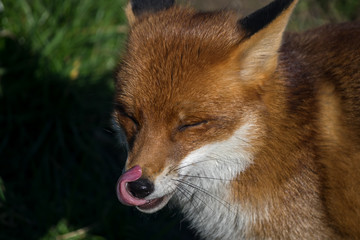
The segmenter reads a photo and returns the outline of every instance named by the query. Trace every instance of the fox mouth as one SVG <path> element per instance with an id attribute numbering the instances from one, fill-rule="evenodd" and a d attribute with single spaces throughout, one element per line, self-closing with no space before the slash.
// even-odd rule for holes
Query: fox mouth
<path id="1" fill-rule="evenodd" d="M 161 198 L 151 199 L 153 200 L 148 200 L 148 202 L 142 205 L 137 206 L 137 208 L 138 208 L 145 211 L 147 210 L 151 210 L 151 209 L 155 208 L 163 202 L 164 198 L 165 197 L 159 197 Z"/>
<path id="2" fill-rule="evenodd" d="M 117 196 L 120 202 L 125 205 L 132 206 L 136 206 L 139 211 L 146 213 L 152 213 L 157 211 L 163 208 L 169 201 L 174 193 L 174 192 L 169 193 L 164 195 L 160 197 L 149 199 L 140 199 L 132 195 L 128 188 L 128 183 L 138 180 L 141 176 L 142 172 L 140 166 L 136 166 L 129 170 L 122 175 L 119 179 L 117 185 Z"/>
<path id="3" fill-rule="evenodd" d="M 144 204 L 137 206 L 136 206 L 139 211 L 146 213 L 152 213 L 157 211 L 161 209 L 168 203 L 171 198 L 173 194 L 172 193 L 161 197 L 149 200 Z"/>

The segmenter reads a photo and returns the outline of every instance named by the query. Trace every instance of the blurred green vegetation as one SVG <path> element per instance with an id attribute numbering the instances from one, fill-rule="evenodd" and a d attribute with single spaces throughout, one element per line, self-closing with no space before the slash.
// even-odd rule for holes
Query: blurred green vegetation
<path id="1" fill-rule="evenodd" d="M 114 188 L 121 171 L 126 152 L 117 144 L 109 122 L 112 105 L 113 83 L 113 72 L 120 57 L 126 36 L 127 27 L 123 11 L 125 0 L 82 1 L 70 0 L 2 0 L 0 4 L 0 239 L 187 239 L 192 239 L 192 234 L 184 230 L 185 226 L 179 223 L 180 217 L 166 211 L 150 216 L 144 216 L 132 208 L 124 207 L 117 201 Z M 324 23 L 357 19 L 359 15 L 360 5 L 358 0 L 336 0 L 332 1 L 318 0 L 300 1 L 289 29 L 304 29 Z"/>
<path id="2" fill-rule="evenodd" d="M 117 143 L 109 123 L 112 106 L 113 82 L 113 73 L 120 56 L 126 34 L 126 22 L 123 11 L 124 1 L 29 0 L 2 0 L 4 8 L 1 12 L 0 53 L 0 225 L 0 239 L 159 239 L 169 236 L 175 239 L 180 239 L 178 218 L 165 212 L 149 217 L 144 217 L 134 209 L 122 206 L 116 199 L 115 184 L 121 173 L 126 153 Z M 147 224 L 153 221 L 157 227 Z"/>
<path id="3" fill-rule="evenodd" d="M 300 0 L 289 23 L 288 29 L 291 31 L 302 31 L 311 28 L 323 25 L 323 24 L 357 20 L 360 20 L 360 1 L 358 0 Z"/>

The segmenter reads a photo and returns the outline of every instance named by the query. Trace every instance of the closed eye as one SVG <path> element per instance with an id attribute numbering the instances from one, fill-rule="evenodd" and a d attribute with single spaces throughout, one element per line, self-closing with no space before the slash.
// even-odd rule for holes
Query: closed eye
<path id="1" fill-rule="evenodd" d="M 209 122 L 206 120 L 202 120 L 204 121 L 200 121 L 192 123 L 188 123 L 181 125 L 178 127 L 178 131 L 182 132 L 183 131 L 188 130 L 186 129 L 197 127 L 205 124 Z"/>
<path id="2" fill-rule="evenodd" d="M 133 115 L 124 110 L 126 109 L 120 105 L 116 104 L 115 107 L 117 114 L 117 120 L 120 125 L 125 132 L 126 137 L 127 139 L 129 150 L 131 150 L 135 141 L 135 140 L 140 128 L 140 124 L 139 123 Z"/>
<path id="3" fill-rule="evenodd" d="M 127 113 L 128 112 L 124 110 L 126 109 L 121 105 L 117 104 L 116 103 L 115 108 L 118 112 L 118 113 L 127 118 L 131 120 L 136 126 L 137 127 L 139 127 L 139 123 L 132 115 Z"/>

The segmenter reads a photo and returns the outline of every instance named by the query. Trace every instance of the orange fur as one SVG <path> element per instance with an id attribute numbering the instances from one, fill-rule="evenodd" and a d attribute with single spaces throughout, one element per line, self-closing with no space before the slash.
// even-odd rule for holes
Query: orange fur
<path id="1" fill-rule="evenodd" d="M 175 7 L 155 13 L 145 13 L 135 17 L 129 6 L 127 12 L 131 26 L 126 54 L 121 63 L 117 77 L 115 102 L 118 107 L 114 114 L 117 122 L 122 126 L 131 145 L 126 169 L 139 165 L 143 170 L 143 176 L 153 181 L 169 166 L 176 166 L 190 153 L 208 144 L 228 139 L 251 116 L 256 126 L 249 150 L 254 156 L 253 163 L 231 181 L 231 204 L 239 204 L 256 216 L 244 234 L 245 238 L 300 239 L 334 239 L 339 238 L 360 239 L 360 22 L 348 23 L 323 27 L 303 33 L 283 34 L 290 15 L 297 1 L 293 1 L 277 18 L 250 37 L 238 24 L 238 15 L 232 12 L 200 13 L 190 9 Z M 186 127 L 195 123 L 194 127 Z"/>

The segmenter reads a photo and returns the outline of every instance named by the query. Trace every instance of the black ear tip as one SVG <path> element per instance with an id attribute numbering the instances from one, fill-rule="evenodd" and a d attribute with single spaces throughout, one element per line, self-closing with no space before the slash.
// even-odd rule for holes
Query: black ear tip
<path id="1" fill-rule="evenodd" d="M 132 0 L 131 3 L 132 8 L 133 12 L 135 15 L 139 15 L 143 13 L 144 12 L 155 12 L 167 9 L 173 6 L 175 2 L 175 0 Z"/>
<path id="2" fill-rule="evenodd" d="M 260 30 L 264 28 L 275 19 L 295 1 L 293 0 L 275 0 L 268 5 L 261 9 L 244 18 L 239 21 L 239 26 L 240 24 L 241 28 L 247 32 L 247 36 L 251 36 Z"/>

